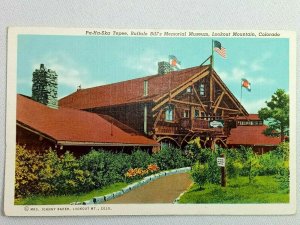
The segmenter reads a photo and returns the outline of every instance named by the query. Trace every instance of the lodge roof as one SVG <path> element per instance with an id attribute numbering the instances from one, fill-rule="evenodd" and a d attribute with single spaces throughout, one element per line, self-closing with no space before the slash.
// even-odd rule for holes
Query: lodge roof
<path id="1" fill-rule="evenodd" d="M 260 119 L 258 114 L 250 114 L 247 116 L 241 116 L 237 118 L 237 120 L 241 121 L 245 121 L 252 120 L 250 121 L 255 120 L 253 121 L 262 120 Z"/>
<path id="2" fill-rule="evenodd" d="M 157 142 L 142 135 L 137 133 L 131 128 L 126 130 L 127 126 L 122 124 L 118 121 L 118 125 L 115 125 L 107 118 L 97 114 L 79 110 L 61 107 L 58 109 L 53 109 L 34 101 L 27 97 L 17 94 L 17 125 L 34 132 L 36 132 L 62 145 L 93 146 L 116 146 L 120 145 L 125 146 L 155 146 L 159 144 Z"/>
<path id="3" fill-rule="evenodd" d="M 266 125 L 261 125 L 257 126 L 237 126 L 237 128 L 235 128 L 231 129 L 230 134 L 227 140 L 227 144 L 230 145 L 243 145 L 262 146 L 274 146 L 278 145 L 281 141 L 280 137 L 272 137 L 264 135 L 263 132 L 267 127 Z"/>
<path id="4" fill-rule="evenodd" d="M 208 68 L 208 66 L 198 66 L 176 71 L 174 71 L 164 75 L 160 75 L 158 74 L 120 82 L 105 85 L 89 88 L 78 90 L 71 94 L 59 100 L 59 105 L 61 106 L 79 109 L 83 109 L 116 105 L 126 104 L 131 103 L 151 101 L 156 99 L 165 94 L 187 80 L 196 73 Z M 148 96 L 144 96 L 144 82 L 146 79 L 148 82 Z"/>
<path id="5" fill-rule="evenodd" d="M 153 75 L 130 80 L 84 89 L 80 89 L 69 95 L 59 100 L 59 105 L 61 106 L 79 109 L 85 109 L 132 103 L 154 101 L 164 95 L 169 93 L 170 91 L 188 80 L 197 73 L 210 69 L 208 64 L 203 66 L 198 66 L 171 72 L 164 75 Z M 241 108 L 245 111 L 243 107 L 234 96 L 214 71 L 216 77 Z M 148 81 L 148 96 L 144 96 L 144 81 Z"/>

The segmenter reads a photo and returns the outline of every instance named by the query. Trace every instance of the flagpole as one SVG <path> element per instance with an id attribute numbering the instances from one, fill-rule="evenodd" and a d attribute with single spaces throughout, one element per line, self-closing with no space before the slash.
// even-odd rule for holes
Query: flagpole
<path id="1" fill-rule="evenodd" d="M 214 56 L 213 45 L 214 41 L 212 38 L 212 48 L 211 61 L 211 66 L 213 69 L 214 60 Z"/>
<path id="2" fill-rule="evenodd" d="M 243 87 L 241 83 L 241 95 L 240 102 L 242 105 L 242 89 Z"/>

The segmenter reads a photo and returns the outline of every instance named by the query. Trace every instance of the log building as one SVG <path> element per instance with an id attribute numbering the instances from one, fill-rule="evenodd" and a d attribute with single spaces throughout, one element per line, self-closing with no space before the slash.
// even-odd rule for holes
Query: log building
<path id="1" fill-rule="evenodd" d="M 79 89 L 75 92 L 63 98 L 59 102 L 59 106 L 64 107 L 88 111 L 98 114 L 107 115 L 119 121 L 162 144 L 173 145 L 179 147 L 183 147 L 191 140 L 196 137 L 200 137 L 202 146 L 214 148 L 216 144 L 227 147 L 227 139 L 230 134 L 231 129 L 237 127 L 237 117 L 247 117 L 249 114 L 220 78 L 216 71 L 213 69 L 211 63 L 208 65 L 202 65 L 177 71 L 173 71 L 167 62 L 159 62 L 158 74 L 96 87 L 83 89 Z M 206 61 L 211 61 L 211 56 Z"/>

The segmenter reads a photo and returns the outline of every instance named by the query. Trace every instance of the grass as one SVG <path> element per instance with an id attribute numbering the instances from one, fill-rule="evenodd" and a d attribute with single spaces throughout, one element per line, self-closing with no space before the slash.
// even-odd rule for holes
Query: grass
<path id="1" fill-rule="evenodd" d="M 15 201 L 15 205 L 47 205 L 66 204 L 70 204 L 71 202 L 75 202 L 79 201 L 80 202 L 91 199 L 94 197 L 105 195 L 120 190 L 128 185 L 127 183 L 115 183 L 99 190 L 94 190 L 90 192 L 76 195 L 72 195 L 52 196 L 35 196 L 22 199 L 16 199 Z"/>
<path id="2" fill-rule="evenodd" d="M 279 184 L 273 176 L 260 176 L 255 178 L 254 182 L 250 184 L 247 177 L 240 177 L 228 180 L 227 187 L 221 187 L 220 185 L 210 184 L 205 184 L 201 189 L 197 184 L 193 184 L 189 190 L 184 194 L 180 197 L 179 203 L 289 203 L 289 191 L 280 189 Z"/>

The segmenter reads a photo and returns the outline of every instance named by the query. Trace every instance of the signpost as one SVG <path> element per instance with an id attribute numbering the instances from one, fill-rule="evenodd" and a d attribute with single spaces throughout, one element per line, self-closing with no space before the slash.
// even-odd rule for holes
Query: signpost
<path id="1" fill-rule="evenodd" d="M 217 160 L 217 164 L 220 168 L 221 166 L 221 185 L 222 187 L 226 187 L 226 171 L 225 164 L 226 162 L 224 154 L 221 154 L 221 157 L 218 157 Z"/>

